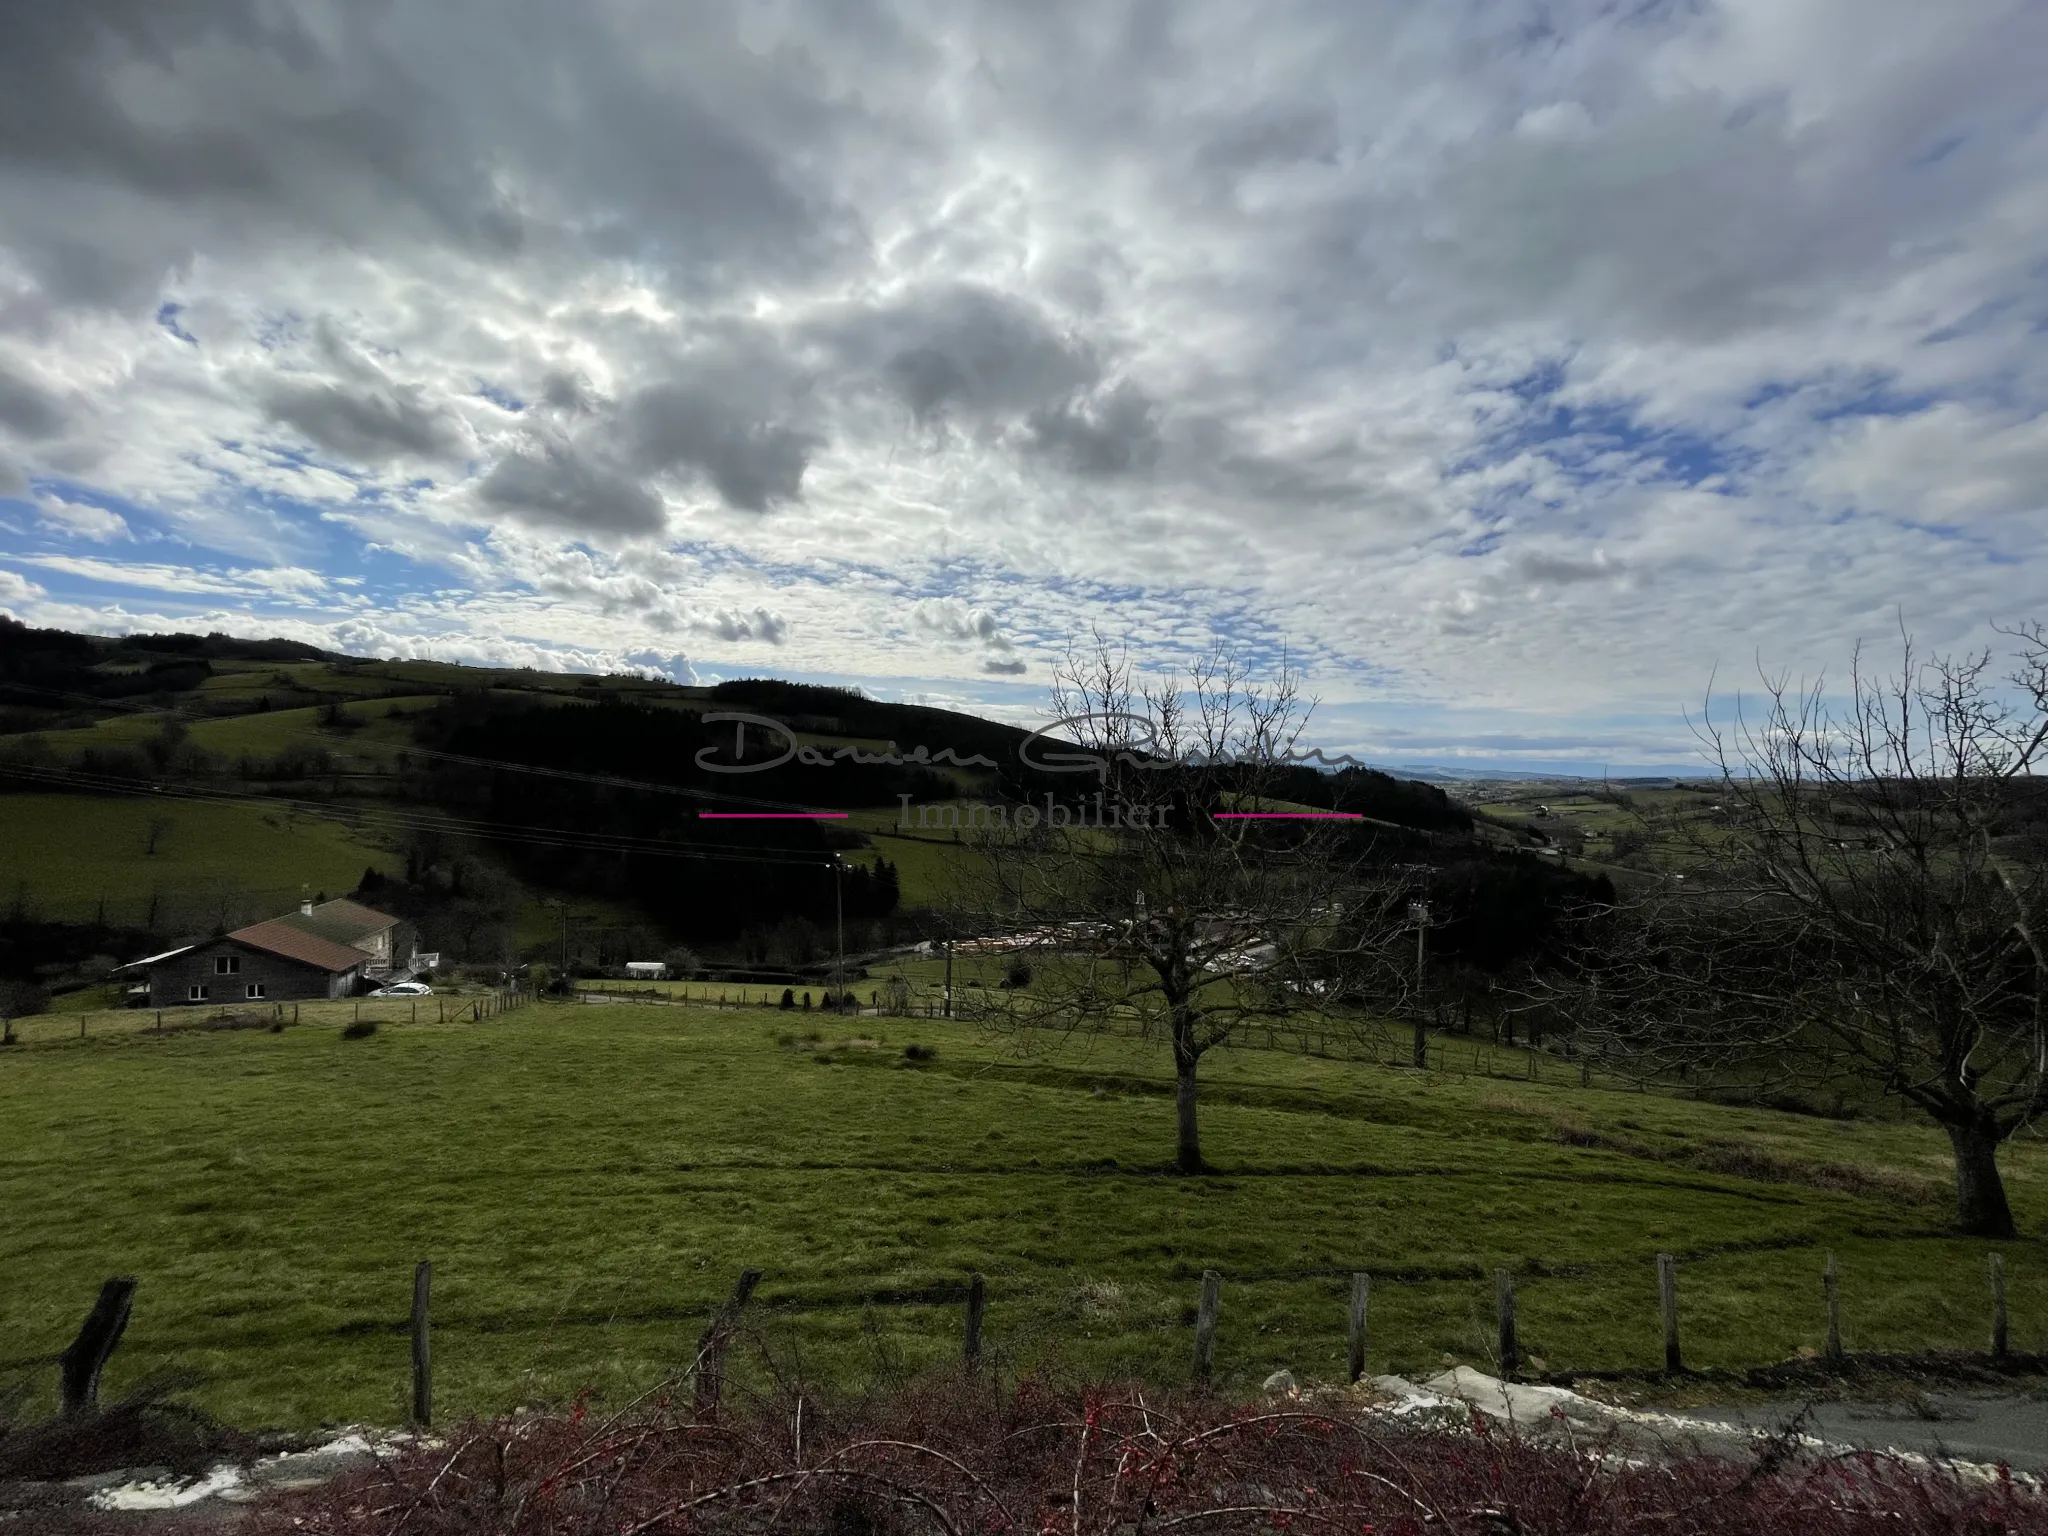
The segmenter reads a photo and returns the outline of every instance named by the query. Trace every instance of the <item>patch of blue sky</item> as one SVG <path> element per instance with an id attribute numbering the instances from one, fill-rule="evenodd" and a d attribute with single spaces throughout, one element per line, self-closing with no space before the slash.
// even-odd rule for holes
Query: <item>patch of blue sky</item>
<path id="1" fill-rule="evenodd" d="M 1899 390 L 1890 378 L 1873 378 L 1861 383 L 1850 393 L 1836 396 L 1812 413 L 1814 421 L 1822 423 L 1854 417 L 1900 417 L 1918 414 L 1937 403 L 1940 397 L 1927 392 Z"/>
<path id="2" fill-rule="evenodd" d="M 1680 428 L 1651 427 L 1640 422 L 1630 409 L 1619 405 L 1598 404 L 1584 407 L 1556 406 L 1547 419 L 1526 430 L 1521 447 L 1538 448 L 1567 472 L 1585 480 L 1608 479 L 1623 464 L 1652 471 L 1651 478 L 1691 485 L 1736 472 L 1756 462 L 1760 455 Z"/>
<path id="3" fill-rule="evenodd" d="M 1505 541 L 1505 529 L 1494 525 L 1476 539 L 1469 540 L 1458 548 L 1457 553 L 1461 558 L 1481 558 L 1497 550 Z"/>
<path id="4" fill-rule="evenodd" d="M 0 506 L 17 505 L 26 510 L 33 508 L 36 496 L 47 496 L 78 505 L 94 507 L 117 515 L 127 524 L 131 538 L 146 538 L 163 534 L 166 525 L 161 517 L 147 508 L 112 493 L 57 477 L 31 476 L 31 496 L 11 501 L 0 497 Z M 48 543 L 105 549 L 106 544 L 66 531 L 61 524 L 45 521 L 36 525 L 32 536 Z"/>
<path id="5" fill-rule="evenodd" d="M 684 540 L 667 544 L 668 552 L 694 561 L 707 576 L 731 572 L 768 577 L 779 585 L 801 585 L 817 580 L 820 573 L 820 564 L 805 560 L 776 561 L 720 542 Z M 602 561 L 611 558 L 608 554 L 584 543 L 574 542 L 569 546 Z M 840 569 L 884 575 L 884 568 L 863 566 L 853 562 L 840 562 Z"/>
<path id="6" fill-rule="evenodd" d="M 1980 303 L 1958 318 L 1919 337 L 1920 345 L 1935 345 L 1981 333 L 2001 322 L 2010 323 L 2011 313 L 2019 304 L 2018 295 L 2007 295 Z"/>
<path id="7" fill-rule="evenodd" d="M 1501 388 L 1523 402 L 1525 409 L 1490 432 L 1481 446 L 1452 465 L 1453 475 L 1476 474 L 1509 462 L 1526 453 L 1539 454 L 1577 484 L 1649 479 L 1691 486 L 1740 473 L 1761 461 L 1758 452 L 1681 427 L 1644 423 L 1630 402 L 1565 403 L 1555 398 L 1565 383 L 1565 369 L 1561 362 L 1548 361 Z M 1512 492 L 1487 498 L 1495 502 L 1513 499 Z"/>
<path id="8" fill-rule="evenodd" d="M 869 675 L 777 670 L 792 681 L 857 689 L 875 699 L 953 709 L 1029 728 L 1049 722 L 1051 713 L 1044 680 L 1030 677 L 1012 679 L 993 674 L 964 679 L 939 679 L 907 674 Z M 721 668 L 718 664 L 699 661 L 695 665 L 705 681 L 760 675 L 760 668 Z M 905 750 L 921 744 L 935 751 L 952 743 L 935 738 L 899 742 Z"/>
<path id="9" fill-rule="evenodd" d="M 1920 521 L 1901 518 L 1898 525 L 1910 531 L 1924 534 L 1945 542 L 1981 542 L 1980 538 L 1969 531 L 1955 525 Z"/>
<path id="10" fill-rule="evenodd" d="M 1560 360 L 1547 360 L 1521 377 L 1502 386 L 1504 390 L 1531 405 L 1555 394 L 1563 387 L 1566 380 L 1565 364 Z"/>
<path id="11" fill-rule="evenodd" d="M 347 576 L 361 579 L 366 589 L 387 596 L 433 596 L 446 589 L 447 573 L 424 565 L 405 554 L 384 545 L 357 541 L 342 541 L 352 558 L 347 564 L 335 559 L 322 559 L 316 567 L 331 579 Z"/>
<path id="12" fill-rule="evenodd" d="M 516 395 L 500 386 L 487 382 L 479 382 L 476 393 L 482 398 L 491 402 L 510 412 L 522 412 L 526 407 L 526 402 Z"/>
<path id="13" fill-rule="evenodd" d="M 274 350 L 287 344 L 294 339 L 304 322 L 304 317 L 291 309 L 281 313 L 262 316 L 255 328 L 255 338 L 259 346 L 267 350 Z"/>
<path id="14" fill-rule="evenodd" d="M 1913 169 L 1922 169 L 1936 165 L 1948 158 L 1968 142 L 1970 135 L 1960 132 L 1954 132 L 1942 137 L 1909 163 Z"/>
<path id="15" fill-rule="evenodd" d="M 1497 713 L 1484 713 L 1428 701 L 1372 700 L 1329 706 L 1318 712 L 1311 735 L 1332 756 L 1342 750 L 1379 767 L 1418 769 L 1432 764 L 1485 772 L 1561 773 L 1589 777 L 1703 772 L 1697 743 L 1678 710 L 1667 716 L 1626 713 L 1553 711 L 1528 720 L 1521 730 Z"/>
<path id="16" fill-rule="evenodd" d="M 199 346 L 197 339 L 183 329 L 178 320 L 184 306 L 174 302 L 166 302 L 160 306 L 155 315 L 156 323 L 171 335 L 179 340 L 195 347 Z"/>

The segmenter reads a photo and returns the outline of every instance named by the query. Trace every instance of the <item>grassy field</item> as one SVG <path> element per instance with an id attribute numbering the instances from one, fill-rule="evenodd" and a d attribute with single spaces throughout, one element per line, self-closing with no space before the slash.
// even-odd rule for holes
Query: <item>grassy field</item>
<path id="1" fill-rule="evenodd" d="M 854 809 L 842 825 L 869 836 L 873 852 L 851 855 L 864 863 L 879 855 L 897 867 L 901 900 L 905 907 L 940 906 L 959 892 L 962 873 L 972 870 L 973 848 L 945 830 L 917 829 L 917 811 L 910 812 L 908 829 L 901 825 L 904 818 L 900 807 Z"/>
<path id="2" fill-rule="evenodd" d="M 924 1364 L 953 1353 L 965 1274 L 990 1276 L 989 1342 L 1014 1362 L 1054 1353 L 1070 1366 L 1184 1380 L 1199 1272 L 1224 1274 L 1219 1373 L 1240 1388 L 1282 1365 L 1315 1378 L 1340 1371 L 1349 1271 L 1373 1271 L 1371 1369 L 1434 1370 L 1447 1356 L 1485 1364 L 1494 1266 L 1518 1272 L 1525 1347 L 1553 1368 L 1650 1367 L 1659 1359 L 1653 1254 L 1678 1252 L 1687 1357 L 1696 1365 L 1761 1363 L 1822 1342 L 1822 1254 L 1837 1254 L 1851 1349 L 1983 1346 L 1986 1245 L 1946 1235 L 1946 1143 L 1920 1128 L 1731 1110 L 1661 1096 L 1417 1074 L 1272 1052 L 1217 1053 L 1204 1062 L 1209 1179 L 1168 1176 L 1172 1109 L 1164 1056 L 1134 1041 L 1041 1041 L 1028 1056 L 961 1023 L 813 1017 L 802 1040 L 779 1011 L 535 1005 L 487 1023 L 390 1022 L 369 1039 L 344 1040 L 334 1019 L 293 1029 L 91 1036 L 0 1053 L 0 1271 L 9 1277 L 0 1360 L 19 1363 L 61 1350 L 105 1275 L 134 1273 L 142 1287 L 108 1390 L 169 1364 L 203 1371 L 199 1400 L 238 1421 L 296 1425 L 402 1417 L 411 1265 L 434 1259 L 437 1401 L 450 1417 L 597 1386 L 612 1400 L 677 1365 L 742 1265 L 762 1267 L 761 1335 L 810 1372 L 857 1379 L 883 1356 Z M 2048 1242 L 2032 1237 L 2004 1248 L 2017 1349 L 2048 1345 Z M 2009 1156 L 2012 1198 L 2025 1231 L 2048 1227 L 2048 1153 L 2029 1142 Z M 922 1064 L 902 1054 L 912 1040 L 938 1052 Z"/>
<path id="3" fill-rule="evenodd" d="M 191 743 L 232 761 L 245 756 L 269 758 L 296 748 L 324 748 L 356 767 L 387 768 L 411 738 L 408 716 L 432 707 L 436 699 L 423 695 L 361 699 L 339 704 L 339 713 L 355 724 L 340 730 L 322 726 L 323 710 L 314 706 L 280 707 L 262 712 L 196 719 L 159 711 L 118 715 L 91 726 L 41 733 L 42 740 L 59 755 L 67 758 L 87 749 L 138 745 L 158 735 L 170 718 L 185 719 Z"/>
<path id="4" fill-rule="evenodd" d="M 434 982 L 432 994 L 426 997 L 384 998 L 365 997 L 301 1002 L 231 1004 L 220 1008 L 182 1006 L 159 1010 L 119 1005 L 120 984 L 59 996 L 48 1011 L 11 1020 L 16 1040 L 24 1046 L 99 1040 L 112 1036 L 152 1036 L 265 1028 L 274 1021 L 304 1027 L 345 1025 L 360 1020 L 383 1024 L 439 1023 L 471 1017 L 472 1006 L 497 1012 L 496 989 L 476 983 Z"/>
<path id="5" fill-rule="evenodd" d="M 339 712 L 357 725 L 345 730 L 323 729 L 320 723 L 321 710 L 311 708 L 283 709 L 193 723 L 190 737 L 195 744 L 233 759 L 245 755 L 268 758 L 295 748 L 324 747 L 340 756 L 381 767 L 388 766 L 411 738 L 409 716 L 431 708 L 436 701 L 432 697 L 419 696 L 365 700 L 341 705 Z"/>
<path id="6" fill-rule="evenodd" d="M 153 895 L 177 908 L 167 917 L 201 927 L 202 907 L 226 902 L 238 909 L 283 909 L 300 901 L 302 888 L 337 895 L 354 889 L 366 866 L 391 869 L 394 855 L 332 818 L 293 815 L 286 808 L 258 803 L 171 801 L 144 796 L 84 796 L 30 793 L 0 795 L 0 901 L 20 904 L 39 917 L 71 921 L 93 921 L 103 900 L 108 922 L 141 925 Z M 149 853 L 151 824 L 160 820 L 170 824 L 156 836 L 156 853 Z"/>

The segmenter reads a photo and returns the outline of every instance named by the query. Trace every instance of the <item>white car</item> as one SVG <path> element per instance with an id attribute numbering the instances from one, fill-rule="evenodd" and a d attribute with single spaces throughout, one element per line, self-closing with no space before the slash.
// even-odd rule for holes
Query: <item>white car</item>
<path id="1" fill-rule="evenodd" d="M 372 997 L 412 997 L 432 995 L 432 988 L 425 983 L 414 981 L 400 981 L 372 991 L 368 995 Z"/>

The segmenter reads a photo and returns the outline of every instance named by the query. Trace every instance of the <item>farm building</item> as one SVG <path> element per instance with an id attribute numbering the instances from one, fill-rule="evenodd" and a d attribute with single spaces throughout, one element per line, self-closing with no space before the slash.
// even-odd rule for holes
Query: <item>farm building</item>
<path id="1" fill-rule="evenodd" d="M 146 974 L 149 1007 L 328 999 L 352 995 L 366 979 L 382 979 L 397 969 L 409 971 L 414 957 L 411 925 L 353 902 L 335 901 L 316 905 L 307 902 L 296 912 L 131 963 L 119 970 Z"/>
<path id="2" fill-rule="evenodd" d="M 344 898 L 317 904 L 304 902 L 296 912 L 274 920 L 333 943 L 360 951 L 368 958 L 364 974 L 374 980 L 383 980 L 395 974 L 410 974 L 416 935 L 411 924 Z"/>

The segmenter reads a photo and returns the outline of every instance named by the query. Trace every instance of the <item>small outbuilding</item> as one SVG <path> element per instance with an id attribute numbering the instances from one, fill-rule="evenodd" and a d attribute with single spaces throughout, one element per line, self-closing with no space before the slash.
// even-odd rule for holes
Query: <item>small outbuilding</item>
<path id="1" fill-rule="evenodd" d="M 668 969 L 664 962 L 635 961 L 626 963 L 625 968 L 628 978 L 638 980 L 659 980 L 665 978 Z"/>

